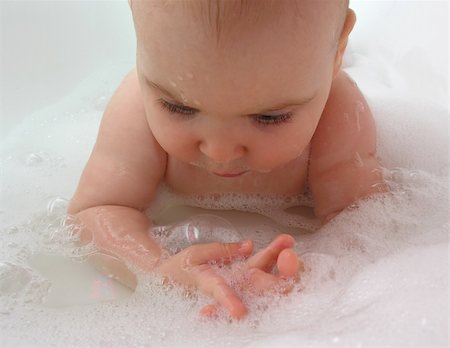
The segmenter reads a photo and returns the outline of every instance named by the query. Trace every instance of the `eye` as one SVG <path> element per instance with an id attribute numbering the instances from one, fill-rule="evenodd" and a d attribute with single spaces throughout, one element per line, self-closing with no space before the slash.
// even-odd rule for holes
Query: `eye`
<path id="1" fill-rule="evenodd" d="M 292 118 L 292 113 L 290 112 L 289 112 L 277 115 L 257 115 L 253 117 L 253 120 L 260 125 L 265 125 L 263 126 L 270 125 L 275 125 L 284 123 L 289 122 Z"/>
<path id="2" fill-rule="evenodd" d="M 164 109 L 170 112 L 170 113 L 184 115 L 192 115 L 196 113 L 197 111 L 196 109 L 190 108 L 182 105 L 172 104 L 161 98 L 158 101 L 159 105 Z"/>

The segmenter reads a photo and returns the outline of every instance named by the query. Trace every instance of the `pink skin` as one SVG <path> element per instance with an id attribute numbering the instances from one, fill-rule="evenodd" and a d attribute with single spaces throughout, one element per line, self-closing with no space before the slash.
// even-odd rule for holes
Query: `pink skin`
<path id="1" fill-rule="evenodd" d="M 211 260 L 230 262 L 248 257 L 242 290 L 258 294 L 273 291 L 289 292 L 292 281 L 298 279 L 302 266 L 292 249 L 294 239 L 286 235 L 279 236 L 267 247 L 252 256 L 252 244 L 215 243 L 192 246 L 161 260 L 162 249 L 147 233 L 151 220 L 143 213 L 150 205 L 162 181 L 181 193 L 206 194 L 218 192 L 244 192 L 279 194 L 302 194 L 307 180 L 314 196 L 316 216 L 329 217 L 370 192 L 374 184 L 380 182 L 375 157 L 375 132 L 370 112 L 359 109 L 355 116 L 355 101 L 364 101 L 363 96 L 340 68 L 348 37 L 355 22 L 354 12 L 338 5 L 343 1 L 291 0 L 248 1 L 245 9 L 235 7 L 243 3 L 237 0 L 210 1 L 206 0 L 133 0 L 132 6 L 137 38 L 137 65 L 124 80 L 111 100 L 102 120 L 97 141 L 68 212 L 80 218 L 87 238 L 93 238 L 99 248 L 131 262 L 150 272 L 156 271 L 182 285 L 198 289 L 218 302 L 208 306 L 201 313 L 212 314 L 217 305 L 226 308 L 233 318 L 242 318 L 248 311 L 236 293 L 210 265 Z M 214 5 L 224 6 L 218 13 L 225 15 L 224 20 L 215 24 Z M 357 130 L 348 121 L 358 117 Z M 117 168 L 126 168 L 122 175 L 117 175 Z M 340 19 L 342 31 L 337 35 Z M 277 274 L 271 273 L 276 265 Z M 355 166 L 355 153 L 359 159 Z"/>
<path id="2" fill-rule="evenodd" d="M 237 259 L 247 258 L 245 268 L 247 273 L 246 282 L 240 285 L 242 289 L 257 294 L 263 294 L 267 292 L 277 292 L 288 293 L 292 288 L 292 280 L 298 279 L 299 273 L 303 268 L 295 252 L 291 249 L 295 242 L 292 236 L 285 234 L 280 234 L 267 247 L 250 257 L 253 251 L 253 245 L 251 241 L 246 241 L 238 243 L 221 244 L 217 243 L 197 245 L 186 249 L 171 257 L 160 265 L 156 270 L 159 274 L 166 276 L 168 280 L 190 287 L 198 288 L 202 293 L 215 299 L 216 303 L 206 306 L 200 311 L 203 316 L 212 316 L 220 306 L 226 309 L 232 318 L 241 320 L 247 313 L 247 309 L 233 288 L 226 283 L 225 279 L 218 275 L 210 265 L 211 262 L 219 262 L 223 264 L 227 264 Z M 271 273 L 276 264 L 278 271 L 277 276 Z"/>
<path id="3" fill-rule="evenodd" d="M 244 21 L 236 23 L 236 27 L 223 35 L 218 45 L 203 23 L 177 2 L 169 2 L 167 8 L 156 1 L 133 1 L 133 13 L 138 42 L 137 53 L 137 72 L 143 94 L 147 120 L 155 138 L 169 156 L 181 162 L 200 166 L 211 173 L 234 174 L 249 170 L 253 172 L 268 172 L 285 165 L 298 158 L 310 142 L 322 114 L 333 79 L 339 68 L 340 61 L 332 47 L 336 24 L 327 13 L 339 10 L 333 1 L 322 3 L 318 6 L 313 2 L 300 2 L 306 18 L 310 17 L 315 20 L 298 23 L 293 20 L 288 11 L 279 14 L 283 19 L 272 16 L 268 8 L 260 7 L 264 21 L 252 27 Z M 277 115 L 290 113 L 294 116 L 285 124 L 264 126 L 258 123 L 257 115 Z M 161 99 L 168 103 L 200 110 L 193 115 L 183 115 L 170 112 L 161 106 Z"/>
<path id="4" fill-rule="evenodd" d="M 304 267 L 298 257 L 292 249 L 295 241 L 290 235 L 282 234 L 273 240 L 267 247 L 251 257 L 246 262 L 246 269 L 247 277 L 243 278 L 248 282 L 241 284 L 242 289 L 247 290 L 253 293 L 260 295 L 267 293 L 277 293 L 281 292 L 285 294 L 292 290 L 292 280 L 297 280 Z M 227 298 L 229 307 L 226 307 L 233 318 L 240 319 L 248 312 L 239 298 L 233 293 Z M 206 317 L 214 317 L 222 303 L 218 303 L 206 305 L 201 309 L 200 314 Z M 275 265 L 278 271 L 277 274 L 271 274 Z"/>
<path id="5" fill-rule="evenodd" d="M 257 173 L 269 173 L 298 159 L 312 139 L 326 103 L 333 79 L 339 70 L 343 51 L 349 30 L 337 42 L 335 38 L 339 9 L 336 1 L 322 2 L 319 7 L 315 1 L 300 1 L 297 5 L 302 7 L 302 22 L 292 16 L 292 9 L 280 7 L 281 11 L 274 15 L 271 7 L 259 6 L 262 21 L 240 21 L 226 25 L 219 41 L 196 15 L 180 2 L 136 1 L 132 3 L 134 22 L 138 41 L 136 70 L 142 93 L 147 122 L 155 139 L 171 160 L 201 168 L 212 174 L 231 180 Z M 218 246 L 195 246 L 195 261 L 190 247 L 161 264 L 159 271 L 173 280 L 188 286 L 194 286 L 215 299 L 217 304 L 206 306 L 200 313 L 210 316 L 219 305 L 225 307 L 233 318 L 242 318 L 248 311 L 233 289 L 209 267 L 208 262 L 226 257 L 222 249 L 207 251 Z M 301 264 L 292 247 L 295 241 L 289 235 L 280 235 L 270 245 L 247 260 L 248 284 L 242 284 L 243 289 L 260 294 L 269 291 L 289 291 L 287 279 L 297 279 Z M 288 123 L 267 126 L 260 123 L 260 116 L 277 117 L 284 114 L 291 114 Z M 250 247 L 237 254 L 247 257 L 253 252 Z M 180 108 L 197 111 L 193 114 L 179 112 Z M 184 188 L 193 184 L 185 179 Z M 275 276 L 272 271 L 275 266 L 279 270 Z M 281 180 L 274 175 L 273 181 Z"/>

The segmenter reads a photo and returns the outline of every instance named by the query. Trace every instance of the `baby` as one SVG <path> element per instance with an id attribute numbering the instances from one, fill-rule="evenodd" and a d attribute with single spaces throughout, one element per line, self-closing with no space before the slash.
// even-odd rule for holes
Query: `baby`
<path id="1" fill-rule="evenodd" d="M 178 193 L 192 195 L 231 192 L 288 195 L 300 195 L 309 187 L 313 197 L 315 215 L 325 223 L 360 198 L 385 190 L 379 164 L 375 156 L 376 140 L 374 120 L 364 98 L 356 85 L 341 68 L 343 54 L 356 19 L 346 0 L 134 0 L 130 2 L 137 38 L 137 65 L 125 78 L 110 101 L 103 116 L 96 143 L 68 210 L 81 226 L 81 241 L 93 241 L 105 254 L 101 267 L 129 286 L 135 286 L 135 280 L 119 260 L 129 261 L 144 271 L 156 272 L 166 279 L 190 288 L 195 288 L 214 299 L 215 303 L 202 308 L 202 314 L 211 315 L 219 308 L 224 308 L 234 318 L 242 318 L 248 311 L 237 293 L 214 269 L 213 263 L 231 263 L 239 259 L 245 263 L 242 290 L 254 292 L 287 291 L 302 271 L 302 263 L 293 250 L 294 238 L 282 233 L 262 250 L 254 254 L 252 240 L 244 240 L 239 243 L 215 243 L 195 245 L 169 256 L 148 233 L 152 223 L 145 213 L 155 196 L 158 186 L 163 183 Z"/>

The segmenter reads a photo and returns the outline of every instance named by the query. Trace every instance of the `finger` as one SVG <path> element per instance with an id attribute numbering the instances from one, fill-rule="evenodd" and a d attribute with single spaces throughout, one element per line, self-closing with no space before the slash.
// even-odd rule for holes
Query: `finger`
<path id="1" fill-rule="evenodd" d="M 194 245 L 185 250 L 189 254 L 188 256 L 190 264 L 197 265 L 212 261 L 229 262 L 234 259 L 251 255 L 253 248 L 253 244 L 251 240 L 246 240 L 239 243 L 214 243 Z"/>
<path id="2" fill-rule="evenodd" d="M 304 271 L 304 267 L 302 262 L 299 259 L 296 253 L 291 249 L 285 249 L 279 254 L 277 262 L 277 267 L 279 276 L 283 278 L 289 278 L 298 279 L 299 273 Z"/>
<path id="3" fill-rule="evenodd" d="M 293 237 L 287 234 L 281 234 L 274 239 L 268 246 L 253 256 L 248 259 L 246 263 L 249 268 L 258 268 L 266 272 L 271 272 L 273 268 L 277 261 L 279 254 L 283 249 L 290 248 L 296 243 Z"/>
<path id="4" fill-rule="evenodd" d="M 206 317 L 211 318 L 217 316 L 218 309 L 217 305 L 213 304 L 209 304 L 205 306 L 200 310 L 200 315 Z"/>
<path id="5" fill-rule="evenodd" d="M 286 281 L 285 279 L 279 278 L 269 273 L 267 273 L 257 268 L 255 268 L 250 270 L 249 279 L 249 288 L 248 290 L 260 295 L 270 292 L 273 293 L 278 293 L 285 294 L 291 291 L 293 287 L 292 283 Z"/>
<path id="6" fill-rule="evenodd" d="M 235 292 L 225 281 L 222 277 L 214 273 L 213 269 L 202 267 L 202 270 L 197 274 L 198 278 L 198 289 L 207 295 L 213 298 L 222 306 L 227 310 L 232 318 L 239 319 L 243 318 L 247 313 L 247 309 Z"/>

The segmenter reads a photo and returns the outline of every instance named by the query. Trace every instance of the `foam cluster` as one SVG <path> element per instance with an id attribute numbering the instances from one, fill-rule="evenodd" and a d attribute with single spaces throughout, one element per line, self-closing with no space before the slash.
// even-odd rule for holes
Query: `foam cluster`
<path id="1" fill-rule="evenodd" d="M 435 19 L 446 11 L 433 12 L 432 20 L 426 22 L 426 5 L 415 4 L 421 11 L 404 12 L 401 4 L 391 5 L 375 24 L 350 43 L 346 69 L 362 89 L 376 120 L 378 152 L 390 191 L 358 202 L 356 207 L 344 211 L 321 229 L 311 213 L 313 203 L 309 196 L 285 196 L 240 195 L 235 193 L 194 197 L 177 196 L 162 186 L 158 199 L 148 212 L 158 226 L 169 226 L 206 212 L 227 220 L 242 238 L 254 239 L 256 250 L 265 246 L 277 233 L 288 232 L 296 238 L 295 250 L 305 265 L 305 271 L 288 295 L 254 296 L 238 288 L 240 271 L 246 266 L 243 259 L 218 271 L 234 286 L 250 311 L 243 321 L 231 321 L 222 311 L 216 321 L 198 317 L 199 310 L 212 300 L 196 292 L 165 284 L 158 277 L 137 271 L 138 287 L 133 292 L 122 287 L 106 275 L 100 274 L 85 261 L 97 250 L 91 245 L 81 247 L 76 244 L 77 232 L 66 220 L 67 199 L 72 195 L 95 140 L 96 133 L 105 105 L 118 82 L 109 78 L 116 70 L 97 74 L 59 103 L 30 116 L 0 143 L 0 167 L 5 184 L 1 183 L 2 200 L 0 205 L 0 333 L 2 347 L 43 346 L 102 347 L 406 347 L 448 346 L 449 130 L 448 81 L 437 63 L 449 60 L 429 52 L 442 52 L 443 43 L 426 46 L 441 30 Z M 399 18 L 409 18 L 413 24 L 399 37 Z M 371 39 L 381 30 L 378 41 Z"/>

